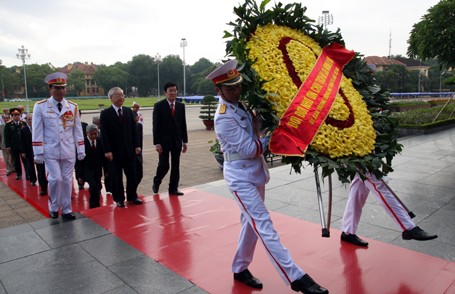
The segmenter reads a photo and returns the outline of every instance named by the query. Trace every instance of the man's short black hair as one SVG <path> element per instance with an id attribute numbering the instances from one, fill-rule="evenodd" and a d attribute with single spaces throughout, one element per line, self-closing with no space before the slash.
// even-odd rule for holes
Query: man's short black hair
<path id="1" fill-rule="evenodd" d="M 175 86 L 178 91 L 178 87 L 175 83 L 171 82 L 166 82 L 168 83 L 165 83 L 164 87 L 164 91 L 166 92 L 168 88 L 173 87 Z"/>

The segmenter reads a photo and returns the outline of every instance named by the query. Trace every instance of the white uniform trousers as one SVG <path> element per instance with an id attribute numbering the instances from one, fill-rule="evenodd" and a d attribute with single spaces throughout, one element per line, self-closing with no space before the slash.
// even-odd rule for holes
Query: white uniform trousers
<path id="1" fill-rule="evenodd" d="M 289 252 L 281 243 L 278 235 L 274 228 L 268 211 L 264 203 L 265 185 L 256 185 L 249 183 L 243 182 L 236 185 L 238 189 L 232 193 L 242 212 L 241 217 L 241 224 L 242 226 L 239 239 L 237 251 L 233 260 L 232 269 L 233 273 L 238 273 L 246 269 L 252 261 L 255 247 L 258 237 L 260 242 L 264 247 L 272 263 L 287 285 L 300 278 L 305 274 L 294 262 Z"/>
<path id="2" fill-rule="evenodd" d="M 415 227 L 415 223 L 411 219 L 408 213 L 394 196 L 391 191 L 387 188 L 383 182 L 371 173 L 366 173 L 366 178 L 364 182 L 357 173 L 350 185 L 350 191 L 348 199 L 342 221 L 342 231 L 349 234 L 354 234 L 356 233 L 361 216 L 363 207 L 370 191 L 371 191 L 378 201 L 392 218 L 400 227 L 402 231 L 411 229 Z"/>
<path id="3" fill-rule="evenodd" d="M 44 159 L 47 172 L 49 198 L 48 203 L 49 211 L 57 212 L 61 206 L 61 213 L 66 214 L 72 212 L 71 198 L 73 179 L 73 172 L 76 158 L 75 157 L 68 159 Z"/>

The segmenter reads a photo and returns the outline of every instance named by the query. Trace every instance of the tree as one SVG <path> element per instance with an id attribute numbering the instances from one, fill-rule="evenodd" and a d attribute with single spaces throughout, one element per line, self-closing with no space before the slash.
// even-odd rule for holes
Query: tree
<path id="1" fill-rule="evenodd" d="M 160 65 L 160 82 L 163 86 L 167 82 L 173 82 L 178 85 L 179 93 L 183 95 L 183 63 L 178 55 L 169 55 L 164 57 Z M 186 67 L 187 72 L 189 67 Z M 164 91 L 161 88 L 160 91 Z M 191 83 L 186 83 L 188 85 Z M 187 90 L 189 88 L 187 85 Z"/>
<path id="2" fill-rule="evenodd" d="M 85 80 L 85 74 L 80 70 L 76 69 L 70 72 L 68 78 L 69 85 L 68 89 L 68 96 L 79 96 L 80 94 L 85 88 L 86 81 Z"/>
<path id="3" fill-rule="evenodd" d="M 202 95 L 217 95 L 213 85 L 211 81 L 204 78 L 217 67 L 217 66 L 205 58 L 202 58 L 189 68 L 190 74 L 190 85 L 191 93 Z"/>
<path id="4" fill-rule="evenodd" d="M 152 93 L 152 88 L 156 88 L 156 83 L 157 77 L 156 68 L 154 71 L 154 62 L 153 58 L 148 55 L 142 54 L 133 57 L 131 61 L 128 63 L 129 71 L 128 83 L 133 87 L 137 87 L 138 94 L 143 97 L 150 96 Z"/>
<path id="5" fill-rule="evenodd" d="M 31 98 L 44 98 L 49 96 L 49 90 L 47 85 L 44 81 L 44 78 L 49 74 L 53 72 L 53 70 L 49 64 L 37 65 L 39 64 L 29 64 L 31 65 L 26 65 L 27 83 L 28 96 Z M 21 69 L 21 74 L 23 75 L 22 67 Z"/>
<path id="6" fill-rule="evenodd" d="M 405 81 L 409 79 L 409 74 L 404 66 L 400 65 L 390 65 L 385 71 L 381 71 L 376 73 L 377 84 L 381 86 L 381 88 L 386 89 L 391 92 L 405 92 L 404 87 L 405 89 Z"/>
<path id="7" fill-rule="evenodd" d="M 424 15 L 419 23 L 414 24 L 408 43 L 409 44 L 407 53 L 409 57 L 416 59 L 426 60 L 428 59 L 437 58 L 443 68 L 455 67 L 455 0 L 441 0 L 439 3 L 429 9 L 427 14 Z"/>
<path id="8" fill-rule="evenodd" d="M 97 70 L 93 78 L 97 83 L 100 86 L 106 91 L 107 91 L 113 87 L 117 86 L 122 88 L 126 94 L 127 92 L 127 85 L 128 73 L 124 70 L 121 69 L 122 65 L 118 63 L 114 65 L 108 66 L 102 65 L 97 67 Z"/>

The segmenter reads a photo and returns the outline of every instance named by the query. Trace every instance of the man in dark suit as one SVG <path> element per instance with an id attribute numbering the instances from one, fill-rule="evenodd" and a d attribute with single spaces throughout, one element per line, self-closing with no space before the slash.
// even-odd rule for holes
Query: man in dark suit
<path id="1" fill-rule="evenodd" d="M 83 178 L 83 168 L 81 163 L 82 162 L 76 159 L 75 168 L 75 174 L 78 185 L 79 190 L 85 189 L 84 188 L 84 184 L 85 182 Z M 85 122 L 81 121 L 82 130 L 84 138 L 88 137 L 87 136 L 87 128 L 88 124 Z M 80 109 L 79 110 L 79 115 L 81 118 L 82 114 L 82 113 Z"/>
<path id="2" fill-rule="evenodd" d="M 17 108 L 13 108 L 9 111 L 12 118 L 13 119 L 6 123 L 4 130 L 5 146 L 7 150 L 11 155 L 12 160 L 16 173 L 16 180 L 20 180 L 22 177 L 22 171 L 20 151 L 20 129 L 26 126 L 25 122 L 20 120 L 21 111 Z"/>
<path id="3" fill-rule="evenodd" d="M 86 157 L 80 162 L 80 166 L 82 173 L 83 180 L 87 182 L 89 185 L 90 198 L 89 205 L 90 208 L 95 208 L 100 206 L 100 196 L 102 187 L 101 182 L 102 172 L 107 163 L 102 144 L 101 139 L 98 135 L 99 131 L 97 126 L 95 124 L 91 124 L 86 127 L 87 136 L 84 138 L 85 144 L 85 149 Z"/>
<path id="4" fill-rule="evenodd" d="M 32 186 L 36 186 L 37 177 L 35 169 L 34 155 L 32 143 L 32 119 L 33 115 L 30 113 L 26 115 L 26 122 L 27 126 L 22 128 L 20 131 L 20 143 L 21 155 L 25 162 L 25 168 Z M 38 164 L 37 162 L 36 167 L 37 172 L 38 170 L 38 180 L 41 190 L 40 195 L 47 195 L 47 182 L 44 163 Z"/>
<path id="5" fill-rule="evenodd" d="M 187 149 L 188 138 L 185 111 L 185 104 L 176 101 L 178 88 L 175 83 L 169 82 L 164 85 L 164 93 L 167 98 L 155 103 L 153 111 L 153 139 L 156 150 L 159 154 L 159 161 L 152 189 L 154 193 L 158 193 L 159 187 L 163 179 L 171 167 L 169 186 L 169 195 L 181 196 L 183 194 L 178 188 L 180 176 L 179 169 L 181 152 L 185 153 Z M 169 166 L 169 155 L 171 155 L 171 166 Z"/>
<path id="6" fill-rule="evenodd" d="M 108 91 L 108 96 L 111 101 L 112 106 L 102 111 L 100 115 L 101 135 L 105 156 L 110 162 L 110 175 L 112 175 L 112 190 L 113 198 L 118 207 L 125 207 L 125 200 L 122 170 L 125 174 L 126 178 L 126 197 L 127 201 L 137 204 L 142 204 L 142 200 L 138 198 L 137 192 L 136 175 L 136 160 L 135 156 L 141 152 L 136 124 L 131 108 L 123 107 L 124 101 L 124 97 L 123 90 L 117 86 Z"/>

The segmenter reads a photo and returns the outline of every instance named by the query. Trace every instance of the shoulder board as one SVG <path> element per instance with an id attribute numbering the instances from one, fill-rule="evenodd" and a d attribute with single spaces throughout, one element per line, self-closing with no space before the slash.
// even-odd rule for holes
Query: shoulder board
<path id="1" fill-rule="evenodd" d="M 220 111 L 217 113 L 221 114 L 225 114 L 226 112 L 226 108 L 227 110 L 226 104 L 221 104 L 219 110 Z"/>
<path id="2" fill-rule="evenodd" d="M 69 103 L 74 105 L 77 106 L 77 103 L 75 103 L 69 100 L 67 100 L 68 102 Z"/>
<path id="3" fill-rule="evenodd" d="M 35 103 L 39 104 L 43 103 L 47 101 L 47 99 L 42 99 L 44 100 L 41 100 Z"/>

